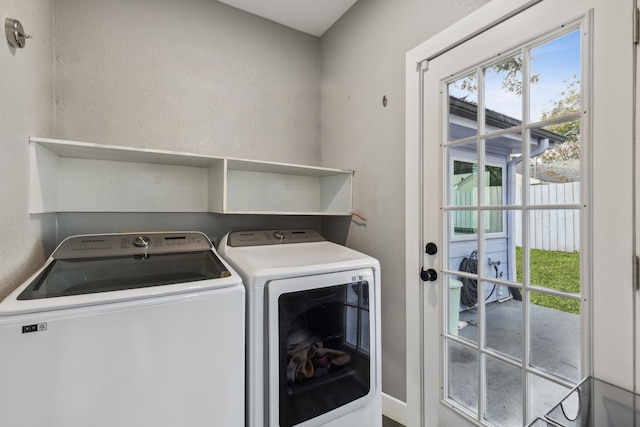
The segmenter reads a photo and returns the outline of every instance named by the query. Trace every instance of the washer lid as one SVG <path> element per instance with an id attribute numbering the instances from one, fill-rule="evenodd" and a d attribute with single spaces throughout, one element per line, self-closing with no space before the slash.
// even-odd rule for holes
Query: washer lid
<path id="1" fill-rule="evenodd" d="M 232 276 L 230 272 L 220 261 L 211 250 L 206 251 L 166 253 L 118 256 L 105 258 L 55 259 L 18 295 L 17 300 L 28 300 L 126 290 L 200 281 Z"/>
<path id="2" fill-rule="evenodd" d="M 138 233 L 75 236 L 63 241 L 43 267 L 15 290 L 0 305 L 0 315 L 32 312 L 172 295 L 192 293 L 235 286 L 242 287 L 240 278 L 227 263 L 219 258 L 205 234 L 195 232 L 177 233 L 145 233 L 139 244 L 135 244 Z"/>

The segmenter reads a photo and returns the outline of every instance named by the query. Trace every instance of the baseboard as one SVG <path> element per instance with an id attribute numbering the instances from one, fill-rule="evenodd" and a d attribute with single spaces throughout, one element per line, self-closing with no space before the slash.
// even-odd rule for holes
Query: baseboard
<path id="1" fill-rule="evenodd" d="M 407 426 L 407 404 L 404 402 L 396 398 L 386 394 L 382 392 L 382 411 L 383 415 L 403 425 Z"/>

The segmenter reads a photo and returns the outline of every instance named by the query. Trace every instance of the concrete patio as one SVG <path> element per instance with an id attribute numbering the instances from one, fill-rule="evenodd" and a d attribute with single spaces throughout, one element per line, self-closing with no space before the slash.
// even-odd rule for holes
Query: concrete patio
<path id="1" fill-rule="evenodd" d="M 531 362 L 534 366 L 559 375 L 577 383 L 581 379 L 579 365 L 580 329 L 579 316 L 531 304 L 531 318 L 530 323 L 532 339 L 530 345 Z M 495 358 L 489 357 L 486 362 L 487 395 L 492 397 L 487 401 L 486 415 L 492 422 L 507 427 L 521 426 L 526 423 L 522 421 L 522 376 L 519 370 Z M 522 360 L 523 348 L 522 333 L 523 315 L 522 302 L 513 300 L 487 304 L 485 314 L 487 327 L 486 338 L 486 346 L 517 360 Z M 454 342 L 449 349 L 449 383 L 450 397 L 477 410 L 477 388 L 476 383 L 478 364 L 476 353 Z M 543 415 L 559 402 L 570 390 L 536 376 L 531 385 L 533 408 L 532 419 Z M 466 322 L 466 326 L 459 330 L 459 336 L 477 343 L 479 313 L 475 308 L 460 312 L 460 322 Z"/>

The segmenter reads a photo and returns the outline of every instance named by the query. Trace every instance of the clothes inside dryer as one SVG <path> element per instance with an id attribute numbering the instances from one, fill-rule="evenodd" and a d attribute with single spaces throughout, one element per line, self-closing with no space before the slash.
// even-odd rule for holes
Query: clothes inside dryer
<path id="1" fill-rule="evenodd" d="M 367 281 L 357 281 L 346 284 L 283 294 L 278 299 L 279 320 L 280 422 L 280 427 L 289 427 L 333 410 L 368 394 L 370 389 L 371 365 L 369 345 L 371 340 L 370 333 L 369 286 Z"/>

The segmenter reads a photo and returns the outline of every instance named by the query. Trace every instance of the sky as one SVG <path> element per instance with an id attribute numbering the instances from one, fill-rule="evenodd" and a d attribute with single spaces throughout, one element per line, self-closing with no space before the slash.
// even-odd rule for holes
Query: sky
<path id="1" fill-rule="evenodd" d="M 531 85 L 531 120 L 536 121 L 540 119 L 543 111 L 552 109 L 555 100 L 562 98 L 561 92 L 567 89 L 567 80 L 580 80 L 580 31 L 576 30 L 572 32 L 540 45 L 531 49 L 531 75 L 538 75 L 538 81 Z M 517 93 L 502 88 L 506 72 L 499 72 L 491 66 L 485 73 L 485 104 L 487 108 L 508 115 L 517 119 L 522 119 L 522 99 Z M 467 100 L 473 101 L 477 98 L 476 94 L 463 93 L 458 89 L 450 88 L 451 95 L 461 97 L 467 95 Z M 517 81 L 523 80 L 518 72 Z"/>

